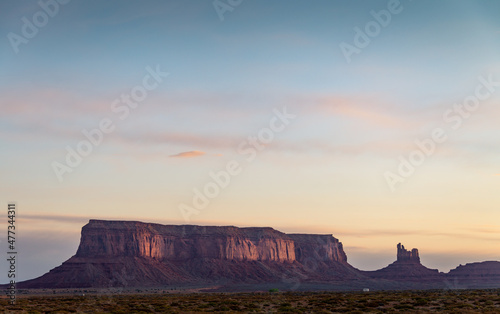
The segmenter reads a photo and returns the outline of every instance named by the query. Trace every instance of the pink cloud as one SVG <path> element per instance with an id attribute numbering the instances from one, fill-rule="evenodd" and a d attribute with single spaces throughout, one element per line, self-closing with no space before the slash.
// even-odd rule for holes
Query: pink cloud
<path id="1" fill-rule="evenodd" d="M 114 98 L 106 99 L 101 99 L 89 97 L 83 98 L 79 95 L 66 91 L 58 89 L 30 89 L 29 92 L 22 90 L 14 90 L 6 92 L 0 103 L 0 112 L 4 116 L 20 116 L 25 119 L 35 115 L 39 118 L 41 117 L 65 117 L 80 114 L 91 114 L 89 115 L 109 113 L 110 109 L 110 105 Z"/>
<path id="2" fill-rule="evenodd" d="M 187 152 L 182 152 L 174 155 L 170 155 L 170 157 L 175 158 L 189 158 L 198 157 L 206 154 L 205 152 L 199 151 L 189 151 Z"/>
<path id="3" fill-rule="evenodd" d="M 373 125 L 389 127 L 407 127 L 409 121 L 398 114 L 395 107 L 387 104 L 384 104 L 379 101 L 375 101 L 363 98 L 331 96 L 324 97 L 320 97 L 316 100 L 318 108 L 320 111 L 336 115 L 338 115 L 363 121 Z"/>

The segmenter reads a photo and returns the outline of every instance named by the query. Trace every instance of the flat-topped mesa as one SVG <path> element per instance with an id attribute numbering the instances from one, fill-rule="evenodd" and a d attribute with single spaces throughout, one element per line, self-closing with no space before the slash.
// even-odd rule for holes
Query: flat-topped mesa
<path id="1" fill-rule="evenodd" d="M 165 225 L 127 221 L 107 221 L 91 220 L 82 230 L 81 242 L 76 255 L 78 257 L 92 256 L 113 257 L 121 256 L 154 258 L 159 260 L 184 261 L 196 258 L 209 258 L 225 260 L 269 261 L 290 262 L 295 260 L 295 253 L 294 242 L 284 234 L 271 228 L 253 228 L 219 227 L 188 225 Z"/>
<path id="2" fill-rule="evenodd" d="M 230 285 L 264 283 L 285 283 L 285 278 L 306 278 L 311 281 L 324 282 L 365 278 L 358 270 L 349 265 L 341 243 L 331 235 L 286 234 L 268 227 L 241 228 L 228 226 L 166 225 L 133 221 L 115 221 L 91 220 L 82 229 L 80 244 L 76 254 L 60 266 L 53 269 L 41 277 L 20 283 L 18 287 L 31 288 L 119 287 L 137 287 L 175 285 Z"/>
<path id="3" fill-rule="evenodd" d="M 346 263 L 347 259 L 341 243 L 331 235 L 288 235 L 268 227 L 256 228 L 241 228 L 230 226 L 164 225 L 131 221 L 113 221 L 91 220 L 83 227 L 80 245 L 75 257 L 142 257 L 173 261 L 185 261 L 197 258 L 204 258 L 224 260 L 246 261 L 301 262 L 306 257 L 321 261 L 330 261 Z"/>
<path id="4" fill-rule="evenodd" d="M 398 243 L 397 248 L 397 262 L 411 262 L 420 263 L 420 261 L 418 249 L 415 248 L 410 251 L 406 250 L 404 246 L 400 243 Z"/>

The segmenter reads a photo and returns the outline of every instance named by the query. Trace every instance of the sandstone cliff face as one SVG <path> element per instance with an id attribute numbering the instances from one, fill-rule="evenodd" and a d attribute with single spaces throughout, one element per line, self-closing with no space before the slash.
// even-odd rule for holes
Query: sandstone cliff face
<path id="1" fill-rule="evenodd" d="M 81 242 L 75 257 L 111 257 L 122 256 L 155 258 L 159 260 L 180 261 L 190 260 L 196 258 L 208 258 L 225 260 L 246 261 L 300 262 L 306 259 L 346 263 L 347 259 L 341 243 L 330 235 L 306 235 L 296 234 L 288 235 L 270 228 L 251 228 L 221 227 L 186 225 L 170 225 L 148 224 L 136 222 L 108 221 L 92 220 L 82 229 Z"/>
<path id="2" fill-rule="evenodd" d="M 296 234 L 291 234 L 287 235 L 295 242 L 295 252 L 296 260 L 304 264 L 308 260 L 313 260 L 327 262 L 332 261 L 344 263 L 347 263 L 347 257 L 343 249 L 342 243 L 337 239 L 329 235 Z"/>

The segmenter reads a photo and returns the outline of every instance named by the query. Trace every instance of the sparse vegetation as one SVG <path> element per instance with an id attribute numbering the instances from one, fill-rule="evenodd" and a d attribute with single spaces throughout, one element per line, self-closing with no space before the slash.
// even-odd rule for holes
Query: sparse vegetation
<path id="1" fill-rule="evenodd" d="M 6 298 L 0 299 L 0 311 L 4 313 L 157 313 L 215 312 L 298 313 L 415 313 L 429 312 L 468 313 L 500 312 L 500 289 L 487 290 L 381 291 L 367 292 L 282 292 L 266 293 L 262 292 L 250 293 L 210 293 L 170 294 L 158 293 L 103 295 L 90 292 L 84 296 L 54 295 L 52 291 L 47 291 L 45 295 L 21 294 L 16 305 L 9 305 Z"/>

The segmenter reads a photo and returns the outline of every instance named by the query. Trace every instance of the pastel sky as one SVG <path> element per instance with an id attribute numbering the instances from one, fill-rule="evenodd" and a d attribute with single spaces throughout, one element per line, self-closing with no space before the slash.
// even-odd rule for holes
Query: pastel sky
<path id="1" fill-rule="evenodd" d="M 396 243 L 419 248 L 424 265 L 445 271 L 468 262 L 500 259 L 500 174 L 500 127 L 500 26 L 498 1 L 414 1 L 244 0 L 229 10 L 217 12 L 212 1 L 191 0 L 173 1 L 69 1 L 41 0 L 52 4 L 50 17 L 37 1 L 4 1 L 0 6 L 1 51 L 0 57 L 0 200 L 6 212 L 8 201 L 18 205 L 19 280 L 36 277 L 57 266 L 76 252 L 81 227 L 92 218 L 181 224 L 269 226 L 284 232 L 332 234 L 343 242 L 350 264 L 363 270 L 378 269 L 395 260 Z M 216 183 L 210 173 L 220 173 L 236 163 L 238 172 L 208 203 L 185 218 L 179 208 L 181 204 L 194 208 L 193 196 Z M 74 167 L 67 165 L 68 148 L 75 150 L 88 138 L 83 134 L 99 127 L 103 120 L 111 123 L 99 144 Z M 133 93 L 137 96 L 130 106 L 121 98 Z M 294 115 L 285 124 L 275 113 Z M 1 262 L 2 281 L 6 281 L 6 263 Z M 413 171 L 404 168 L 413 156 Z M 0 227 L 6 231 L 6 218 L 1 219 Z M 256 136 L 258 149 L 248 142 Z M 6 252 L 4 230 L 0 244 Z M 273 121 L 281 130 L 270 130 Z M 355 50 L 344 54 L 346 45 Z M 441 140 L 431 140 L 437 131 Z"/>

